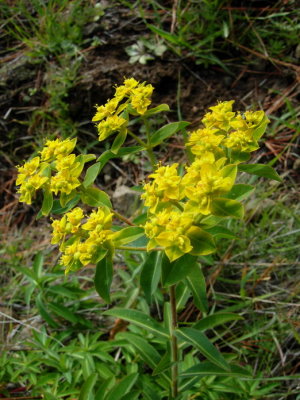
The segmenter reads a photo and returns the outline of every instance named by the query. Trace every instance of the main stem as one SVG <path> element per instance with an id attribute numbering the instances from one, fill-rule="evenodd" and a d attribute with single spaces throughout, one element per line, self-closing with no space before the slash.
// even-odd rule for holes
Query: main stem
<path id="1" fill-rule="evenodd" d="M 178 348 L 177 339 L 174 333 L 177 327 L 177 322 L 176 299 L 176 295 L 175 293 L 176 285 L 172 285 L 170 288 L 170 293 L 171 315 L 171 341 L 172 351 L 171 353 L 173 366 L 172 364 L 172 398 L 175 399 L 178 395 Z"/>

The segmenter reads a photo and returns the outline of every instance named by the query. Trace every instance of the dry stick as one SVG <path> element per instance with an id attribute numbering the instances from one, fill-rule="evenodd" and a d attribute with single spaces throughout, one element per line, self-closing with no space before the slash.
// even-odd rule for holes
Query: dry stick
<path id="1" fill-rule="evenodd" d="M 171 333 L 172 349 L 172 364 L 173 362 L 172 369 L 172 398 L 176 399 L 175 398 L 178 396 L 178 350 L 177 339 L 174 333 L 177 327 L 177 322 L 176 299 L 176 292 L 175 294 L 176 285 L 172 285 L 170 288 L 170 293 L 171 315 L 171 325 L 172 329 Z"/>
<path id="2" fill-rule="evenodd" d="M 250 53 L 258 57 L 272 62 L 275 64 L 276 64 L 287 67 L 292 69 L 296 72 L 297 76 L 297 80 L 300 80 L 300 67 L 291 63 L 286 62 L 278 60 L 272 57 L 270 57 L 258 52 L 247 47 L 227 39 L 227 41 Z"/>

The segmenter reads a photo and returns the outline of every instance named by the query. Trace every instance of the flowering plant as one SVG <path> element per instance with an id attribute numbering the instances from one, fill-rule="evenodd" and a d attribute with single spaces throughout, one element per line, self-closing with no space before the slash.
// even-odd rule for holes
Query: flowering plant
<path id="1" fill-rule="evenodd" d="M 281 179 L 270 166 L 259 164 L 245 164 L 250 158 L 250 153 L 260 148 L 258 142 L 270 122 L 263 111 L 233 112 L 233 101 L 225 101 L 211 107 L 202 120 L 202 126 L 186 135 L 185 147 L 190 155 L 190 160 L 182 164 L 174 163 L 164 165 L 157 160 L 153 149 L 177 132 L 184 131 L 189 123 L 182 121 L 168 124 L 151 133 L 149 118 L 158 113 L 170 110 L 165 103 L 150 109 L 153 86 L 129 78 L 116 88 L 114 97 L 104 105 L 98 106 L 93 120 L 97 127 L 100 142 L 116 133 L 110 149 L 101 154 L 97 160 L 94 154 L 75 154 L 76 139 L 65 139 L 47 140 L 39 155 L 19 166 L 17 182 L 20 200 L 30 205 L 37 191 L 44 193 L 40 215 L 63 214 L 62 219 L 52 219 L 53 233 L 51 243 L 58 244 L 62 255 L 60 261 L 66 271 L 77 270 L 89 264 L 96 265 L 95 286 L 97 291 L 107 304 L 111 302 L 110 291 L 113 275 L 113 263 L 115 251 L 146 252 L 141 270 L 140 282 L 149 303 L 157 289 L 169 290 L 169 301 L 164 304 L 164 324 L 160 323 L 139 311 L 117 308 L 110 309 L 105 314 L 121 318 L 146 329 L 157 340 L 166 342 L 166 367 L 159 384 L 171 399 L 179 398 L 177 393 L 191 390 L 196 383 L 194 378 L 206 375 L 233 375 L 244 377 L 249 375 L 249 371 L 227 360 L 197 327 L 197 322 L 190 327 L 178 327 L 176 305 L 177 298 L 176 286 L 180 283 L 186 286 L 196 305 L 205 317 L 208 311 L 204 278 L 197 256 L 205 256 L 216 251 L 216 239 L 233 236 L 221 223 L 227 218 L 242 218 L 244 213 L 243 205 L 240 201 L 252 192 L 254 186 L 236 183 L 237 172 L 241 171 L 278 180 Z M 154 170 L 144 183 L 142 197 L 145 213 L 144 218 L 131 220 L 113 209 L 109 196 L 93 184 L 108 159 L 145 151 Z M 207 361 L 198 363 L 195 359 L 187 369 L 183 350 L 189 344 L 206 357 Z M 132 119 L 143 124 L 146 132 L 144 137 L 131 130 Z M 136 350 L 141 346 L 144 352 L 157 353 L 153 346 L 137 339 Z M 138 145 L 130 147 L 125 146 L 127 135 L 135 139 Z M 89 214 L 86 208 L 78 206 L 79 202 L 94 208 Z M 116 219 L 129 226 L 114 226 Z M 143 247 L 134 246 L 137 240 L 145 242 Z M 154 369 L 153 363 L 147 360 L 148 367 Z M 85 164 L 95 160 L 85 171 Z"/>

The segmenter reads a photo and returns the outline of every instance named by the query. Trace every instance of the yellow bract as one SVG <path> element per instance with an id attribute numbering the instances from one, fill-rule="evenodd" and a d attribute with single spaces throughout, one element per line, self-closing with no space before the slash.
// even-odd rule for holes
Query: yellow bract
<path id="1" fill-rule="evenodd" d="M 145 200 L 145 205 L 149 207 L 150 212 L 154 213 L 156 209 L 159 202 L 179 201 L 182 197 L 183 193 L 181 185 L 181 178 L 178 174 L 177 170 L 178 164 L 174 164 L 171 166 L 159 166 L 153 174 L 149 175 L 150 178 L 153 178 L 153 181 L 144 185 L 145 194 L 144 192 L 141 197 Z"/>
<path id="2" fill-rule="evenodd" d="M 147 247 L 148 251 L 159 245 L 164 248 L 167 255 L 172 262 L 184 254 L 190 252 L 192 248 L 189 238 L 185 234 L 192 225 L 193 219 L 188 215 L 176 210 L 170 210 L 168 209 L 151 216 L 145 225 L 145 234 L 151 239 L 149 242 Z"/>
<path id="3" fill-rule="evenodd" d="M 174 261 L 185 253 L 198 253 L 199 249 L 193 249 L 192 241 L 189 236 L 193 232 L 199 231 L 198 223 L 204 217 L 210 215 L 214 212 L 214 199 L 222 199 L 232 188 L 236 179 L 237 165 L 240 161 L 241 153 L 247 153 L 258 149 L 257 140 L 262 134 L 268 121 L 263 111 L 252 112 L 248 111 L 243 114 L 231 111 L 234 101 L 226 101 L 209 108 L 210 112 L 206 114 L 202 120 L 204 127 L 191 132 L 186 144 L 190 149 L 195 158 L 191 164 L 185 166 L 185 172 L 182 176 L 178 175 L 178 163 L 170 166 L 163 166 L 159 165 L 155 172 L 149 175 L 150 181 L 144 184 L 144 192 L 141 197 L 148 208 L 148 219 L 145 225 L 145 233 L 149 238 L 148 251 L 158 246 L 163 248 L 170 261 Z"/>
<path id="4" fill-rule="evenodd" d="M 112 247 L 111 239 L 113 234 L 111 230 L 112 220 L 113 215 L 107 207 L 101 207 L 93 211 L 86 221 L 82 224 L 84 217 L 83 211 L 80 207 L 76 207 L 71 211 L 67 213 L 59 220 L 54 220 L 52 224 L 53 230 L 51 244 L 60 244 L 60 249 L 63 253 L 61 258 L 61 262 L 66 268 L 66 274 L 69 270 L 86 265 L 91 262 L 97 262 L 98 255 L 105 254 L 108 249 Z"/>
<path id="5" fill-rule="evenodd" d="M 73 150 L 76 144 L 76 139 L 67 139 L 65 140 L 58 139 L 47 141 L 44 147 L 40 152 L 40 157 L 35 157 L 31 160 L 18 167 L 18 176 L 16 181 L 16 185 L 21 185 L 17 192 L 21 194 L 20 201 L 31 204 L 32 198 L 37 190 L 41 188 L 55 193 L 56 196 L 59 192 L 69 195 L 74 190 L 81 185 L 79 178 L 83 165 L 78 159 L 74 153 L 70 154 Z"/>
<path id="6" fill-rule="evenodd" d="M 136 113 L 142 115 L 146 112 L 148 107 L 151 103 L 151 96 L 154 88 L 151 84 L 140 83 L 132 77 L 128 79 L 125 79 L 123 85 L 117 86 L 115 89 L 115 93 L 114 98 L 108 101 L 105 105 L 97 106 L 97 110 L 92 120 L 97 123 L 97 127 L 99 135 L 99 142 L 105 139 L 115 132 L 123 130 L 126 131 L 126 129 L 128 122 L 125 111 L 131 112 L 130 107 L 134 109 Z"/>

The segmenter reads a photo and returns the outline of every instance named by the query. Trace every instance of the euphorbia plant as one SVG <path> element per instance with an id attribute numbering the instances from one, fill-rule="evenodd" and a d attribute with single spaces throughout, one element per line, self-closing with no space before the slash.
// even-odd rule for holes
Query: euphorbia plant
<path id="1" fill-rule="evenodd" d="M 177 132 L 184 131 L 189 123 L 183 121 L 168 124 L 153 132 L 149 120 L 155 114 L 170 110 L 166 104 L 150 109 L 153 86 L 129 78 L 116 88 L 114 97 L 104 105 L 98 107 L 93 120 L 96 124 L 100 142 L 115 134 L 110 150 L 105 151 L 84 173 L 85 164 L 96 159 L 94 154 L 74 154 L 76 139 L 48 140 L 39 155 L 17 168 L 19 172 L 17 181 L 21 201 L 30 204 L 37 191 L 42 191 L 44 198 L 40 214 L 45 216 L 63 214 L 61 219 L 54 218 L 52 224 L 53 229 L 52 244 L 58 244 L 62 254 L 60 262 L 69 273 L 91 264 L 96 266 L 95 275 L 95 288 L 105 302 L 111 303 L 110 290 L 113 277 L 113 263 L 115 251 L 146 252 L 140 275 L 140 283 L 149 305 L 158 289 L 169 294 L 169 300 L 163 303 L 164 319 L 163 324 L 141 311 L 119 308 L 113 308 L 104 314 L 120 318 L 147 330 L 149 342 L 136 333 L 122 333 L 152 371 L 161 371 L 157 384 L 160 391 L 157 398 L 182 399 L 196 390 L 202 377 L 209 376 L 249 377 L 249 371 L 229 361 L 232 357 L 222 355 L 203 333 L 203 326 L 209 326 L 208 307 L 205 291 L 205 281 L 198 258 L 216 252 L 216 239 L 232 236 L 231 232 L 223 225 L 227 218 L 242 218 L 244 213 L 243 205 L 240 201 L 255 189 L 252 185 L 235 183 L 238 171 L 280 180 L 271 167 L 259 164 L 245 164 L 250 158 L 250 153 L 260 148 L 258 142 L 264 132 L 269 121 L 263 111 L 234 112 L 232 100 L 212 106 L 202 120 L 203 127 L 187 134 L 186 146 L 190 160 L 183 164 L 171 163 L 164 165 L 158 161 L 153 149 Z M 103 191 L 94 186 L 94 182 L 109 159 L 145 151 L 154 170 L 143 184 L 142 200 L 145 204 L 140 216 L 133 220 L 113 209 L 109 196 Z M 184 290 L 193 298 L 195 306 L 201 311 L 204 319 L 190 323 L 188 327 L 178 325 L 176 300 Z M 114 389 L 112 385 L 107 384 L 102 398 L 109 398 Z M 216 314 L 216 320 L 223 322 L 235 318 L 229 315 Z M 137 123 L 144 125 L 145 135 L 141 135 L 134 129 Z M 127 136 L 136 140 L 137 145 L 129 147 L 125 145 Z M 79 206 L 80 202 L 94 208 L 91 212 Z M 156 346 L 164 349 L 164 356 L 160 356 Z M 197 353 L 205 357 L 206 361 L 199 362 Z M 137 376 L 130 384 L 139 386 Z M 185 349 L 192 345 L 192 353 L 187 353 Z M 151 395 L 144 389 L 146 399 Z M 187 354 L 193 355 L 187 362 Z M 145 246 L 136 245 L 137 240 Z"/>

